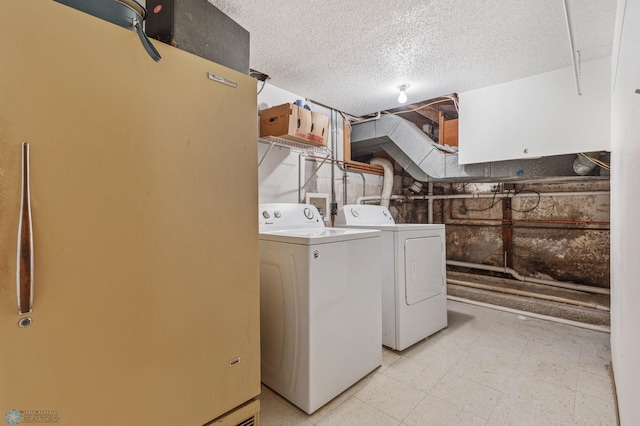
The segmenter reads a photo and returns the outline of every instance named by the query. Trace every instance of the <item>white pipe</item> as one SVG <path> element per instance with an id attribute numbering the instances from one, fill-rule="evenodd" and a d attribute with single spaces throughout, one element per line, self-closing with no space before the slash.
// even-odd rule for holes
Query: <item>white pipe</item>
<path id="1" fill-rule="evenodd" d="M 361 202 L 366 201 L 380 201 L 382 197 L 380 196 L 365 196 L 361 197 L 356 198 L 356 204 L 364 204 Z M 393 195 L 388 198 L 391 200 L 403 199 L 407 199 L 407 197 L 406 196 L 398 195 Z"/>
<path id="2" fill-rule="evenodd" d="M 565 282 L 551 280 L 547 280 L 524 276 L 520 274 L 512 268 L 495 266 L 466 262 L 451 260 L 447 260 L 446 264 L 451 266 L 468 267 L 466 268 L 478 269 L 496 272 L 507 273 L 520 281 L 533 283 L 580 291 L 599 294 L 610 294 L 610 289 Z"/>
<path id="3" fill-rule="evenodd" d="M 527 297 L 579 306 L 603 311 L 610 312 L 610 308 L 606 306 L 591 302 L 585 302 L 562 297 L 537 293 L 523 290 L 501 287 L 492 285 L 447 278 L 447 283 L 450 284 L 490 291 L 519 296 L 523 296 Z"/>
<path id="4" fill-rule="evenodd" d="M 391 196 L 390 199 L 395 200 L 399 199 L 408 200 L 426 200 L 449 199 L 463 199 L 486 198 L 508 198 L 523 197 L 554 196 L 558 197 L 571 196 L 584 196 L 610 194 L 610 191 L 578 191 L 576 192 L 555 192 L 539 193 L 535 192 L 515 193 L 516 194 L 508 193 L 497 194 L 489 193 L 457 194 L 439 195 L 417 195 L 413 196 L 395 195 Z M 379 196 L 367 196 L 365 197 L 358 197 L 356 203 L 361 205 L 363 201 L 376 201 L 382 198 Z"/>
<path id="5" fill-rule="evenodd" d="M 576 86 L 578 95 L 581 95 L 580 78 L 580 72 L 579 65 L 576 55 L 575 43 L 573 33 L 571 18 L 570 8 L 568 0 L 564 0 L 564 7 L 567 24 L 571 54 L 572 61 L 574 72 Z"/>
<path id="6" fill-rule="evenodd" d="M 384 158 L 375 157 L 371 159 L 370 164 L 382 166 L 384 171 L 382 194 L 380 198 L 380 205 L 388 208 L 392 190 L 393 188 L 393 167 L 392 163 L 388 160 Z"/>
<path id="7" fill-rule="evenodd" d="M 447 299 L 458 302 L 470 304 L 496 310 L 529 317 L 573 326 L 606 333 L 611 333 L 611 329 L 609 326 L 589 324 L 571 320 L 534 313 L 486 303 L 448 295 Z"/>

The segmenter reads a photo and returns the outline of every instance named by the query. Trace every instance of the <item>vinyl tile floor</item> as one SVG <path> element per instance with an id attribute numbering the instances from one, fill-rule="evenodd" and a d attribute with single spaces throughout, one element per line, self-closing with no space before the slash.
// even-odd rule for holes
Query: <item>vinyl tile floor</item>
<path id="1" fill-rule="evenodd" d="M 610 364 L 610 334 L 530 318 L 464 303 L 449 301 L 447 328 L 401 352 L 384 349 L 382 365 L 310 416 L 306 414 L 265 386 L 262 385 L 260 422 L 261 426 L 318 425 L 435 425 L 439 426 L 454 425 L 616 425 L 614 394 L 609 372 Z"/>

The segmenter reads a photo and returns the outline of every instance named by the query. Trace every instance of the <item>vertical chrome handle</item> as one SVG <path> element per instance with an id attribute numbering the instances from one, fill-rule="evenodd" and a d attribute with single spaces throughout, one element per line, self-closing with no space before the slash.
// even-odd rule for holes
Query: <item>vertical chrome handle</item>
<path id="1" fill-rule="evenodd" d="M 17 263 L 16 275 L 17 277 L 17 298 L 19 310 L 19 314 L 27 314 L 32 311 L 33 301 L 34 277 L 34 269 L 33 236 L 31 210 L 30 195 L 30 181 L 29 174 L 30 170 L 29 159 L 29 143 L 22 143 L 22 175 L 20 215 L 18 230 Z"/>

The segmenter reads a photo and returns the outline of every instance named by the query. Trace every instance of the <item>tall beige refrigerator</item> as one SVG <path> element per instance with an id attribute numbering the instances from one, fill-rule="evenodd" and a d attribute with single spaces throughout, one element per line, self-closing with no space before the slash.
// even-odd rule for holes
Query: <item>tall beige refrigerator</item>
<path id="1" fill-rule="evenodd" d="M 256 82 L 250 77 L 166 45 L 154 42 L 163 59 L 156 63 L 145 52 L 136 33 L 49 0 L 0 0 L 0 273 L 0 413 L 3 424 L 55 423 L 66 425 L 203 425 L 241 406 L 241 413 L 258 412 L 252 399 L 259 394 L 259 311 L 256 138 Z M 230 418 L 244 420 L 236 412 Z"/>

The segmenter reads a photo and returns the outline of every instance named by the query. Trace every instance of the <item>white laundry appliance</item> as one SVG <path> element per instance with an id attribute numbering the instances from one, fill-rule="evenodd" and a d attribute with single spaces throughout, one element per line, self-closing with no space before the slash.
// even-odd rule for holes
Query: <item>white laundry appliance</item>
<path id="1" fill-rule="evenodd" d="M 354 229 L 376 229 L 381 231 L 382 257 L 382 313 L 383 345 L 395 350 L 403 350 L 447 326 L 446 285 L 445 227 L 441 224 L 396 224 L 389 210 L 385 207 L 377 205 L 345 205 L 338 211 L 336 226 Z"/>
<path id="2" fill-rule="evenodd" d="M 318 211 L 313 205 L 277 203 L 259 205 L 261 312 L 261 354 L 262 382 L 301 409 L 310 414 L 347 389 L 380 365 L 382 360 L 380 238 L 380 231 L 326 228 Z"/>

